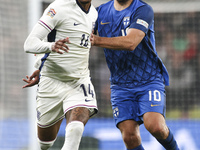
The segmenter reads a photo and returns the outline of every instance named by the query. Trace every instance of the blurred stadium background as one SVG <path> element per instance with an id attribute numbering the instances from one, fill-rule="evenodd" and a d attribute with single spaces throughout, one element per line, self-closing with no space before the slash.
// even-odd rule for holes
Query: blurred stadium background
<path id="1" fill-rule="evenodd" d="M 181 150 L 200 150 L 200 102 L 199 98 L 200 94 L 200 6 L 200 0 L 144 0 L 152 6 L 155 12 L 155 30 L 157 50 L 160 56 L 168 69 L 170 77 L 170 86 L 166 87 L 167 95 L 167 123 L 174 133 Z M 35 127 L 35 99 L 36 87 L 26 89 L 22 89 L 23 83 L 22 79 L 26 75 L 30 75 L 33 70 L 34 56 L 24 53 L 23 48 L 23 44 L 25 39 L 33 26 L 37 21 L 41 15 L 42 11 L 48 4 L 52 0 L 0 0 L 0 150 L 38 150 L 37 145 Z M 85 128 L 84 134 L 80 146 L 80 150 L 125 150 L 125 148 L 119 132 L 115 127 L 112 117 L 112 112 L 110 103 L 109 74 L 105 61 L 102 48 L 93 47 L 90 54 L 90 68 L 93 83 L 95 87 L 98 100 L 99 113 L 89 121 Z M 164 150 L 151 135 L 145 130 L 144 126 L 141 126 L 141 134 L 143 143 L 146 150 Z M 59 132 L 57 141 L 51 150 L 58 150 L 62 147 L 64 136 L 65 121 L 64 121 Z M 106 2 L 106 0 L 93 0 L 93 4 L 96 6 Z"/>

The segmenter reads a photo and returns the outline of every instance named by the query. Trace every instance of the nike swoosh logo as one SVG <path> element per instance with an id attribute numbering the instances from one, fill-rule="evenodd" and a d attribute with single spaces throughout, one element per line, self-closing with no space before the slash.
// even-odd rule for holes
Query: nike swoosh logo
<path id="1" fill-rule="evenodd" d="M 93 100 L 90 99 L 85 99 L 85 102 L 89 102 Z"/>
<path id="2" fill-rule="evenodd" d="M 151 107 L 159 106 L 160 105 L 155 105 L 151 104 Z"/>
<path id="3" fill-rule="evenodd" d="M 80 25 L 82 23 L 74 23 L 74 26 Z"/>
<path id="4" fill-rule="evenodd" d="M 100 24 L 103 25 L 109 24 L 111 22 L 107 22 L 103 23 L 102 20 Z"/>

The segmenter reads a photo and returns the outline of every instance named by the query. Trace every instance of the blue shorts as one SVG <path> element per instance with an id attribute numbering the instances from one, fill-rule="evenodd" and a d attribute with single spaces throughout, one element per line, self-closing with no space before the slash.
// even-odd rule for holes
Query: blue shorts
<path id="1" fill-rule="evenodd" d="M 162 82 L 156 81 L 151 82 L 151 83 L 136 87 L 125 87 L 118 85 L 111 85 L 111 101 L 113 112 L 113 118 L 114 116 L 116 126 L 121 122 L 127 120 L 134 120 L 141 124 L 143 123 L 143 119 L 142 116 L 147 112 L 157 112 L 161 114 L 165 117 L 166 105 L 166 101 L 165 86 Z"/>

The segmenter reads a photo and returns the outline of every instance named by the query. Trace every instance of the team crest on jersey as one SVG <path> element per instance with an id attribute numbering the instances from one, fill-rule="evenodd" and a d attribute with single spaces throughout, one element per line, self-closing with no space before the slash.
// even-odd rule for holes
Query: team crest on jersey
<path id="1" fill-rule="evenodd" d="M 124 17 L 123 22 L 125 27 L 129 25 L 130 21 L 130 17 Z"/>
<path id="2" fill-rule="evenodd" d="M 117 106 L 113 111 L 113 115 L 116 117 L 120 116 L 119 115 L 119 110 Z"/>
<path id="3" fill-rule="evenodd" d="M 52 18 L 56 15 L 56 11 L 53 9 L 51 7 L 47 14 L 49 16 Z"/>

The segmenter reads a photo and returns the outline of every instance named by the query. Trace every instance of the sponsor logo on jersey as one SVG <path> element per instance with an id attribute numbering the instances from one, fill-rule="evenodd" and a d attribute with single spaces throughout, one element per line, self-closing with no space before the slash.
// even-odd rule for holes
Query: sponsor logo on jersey
<path id="1" fill-rule="evenodd" d="M 160 106 L 158 104 L 156 105 L 151 104 L 151 107 Z"/>
<path id="2" fill-rule="evenodd" d="M 148 29 L 149 25 L 147 22 L 141 19 L 137 19 L 137 22 L 135 23 L 142 25 Z"/>
<path id="3" fill-rule="evenodd" d="M 93 99 L 85 99 L 85 102 L 89 102 L 94 100 Z"/>
<path id="4" fill-rule="evenodd" d="M 47 14 L 49 16 L 52 18 L 56 15 L 56 11 L 52 8 L 51 7 Z"/>
<path id="5" fill-rule="evenodd" d="M 81 24 L 82 23 L 74 23 L 74 26 L 77 26 Z"/>
<path id="6" fill-rule="evenodd" d="M 102 22 L 102 20 L 100 24 L 103 25 L 110 24 L 110 22 Z"/>

